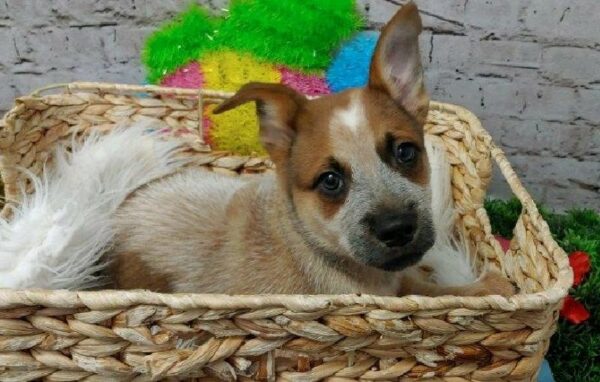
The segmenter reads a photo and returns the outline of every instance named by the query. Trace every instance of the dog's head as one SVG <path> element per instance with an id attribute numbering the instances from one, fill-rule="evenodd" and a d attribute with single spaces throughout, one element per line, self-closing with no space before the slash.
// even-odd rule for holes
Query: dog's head
<path id="1" fill-rule="evenodd" d="M 425 151 L 423 126 L 428 110 L 429 100 L 424 87 L 418 44 L 418 37 L 422 28 L 418 11 L 413 2 L 402 8 L 383 29 L 372 60 L 368 86 L 310 100 L 286 86 L 275 84 L 250 83 L 240 89 L 234 96 L 217 107 L 216 114 L 250 101 L 256 101 L 260 124 L 260 139 L 276 166 L 280 183 L 289 202 L 297 227 L 313 247 L 331 256 L 349 257 L 362 264 L 394 272 L 417 262 L 433 243 L 434 235 L 431 221 L 428 160 Z"/>

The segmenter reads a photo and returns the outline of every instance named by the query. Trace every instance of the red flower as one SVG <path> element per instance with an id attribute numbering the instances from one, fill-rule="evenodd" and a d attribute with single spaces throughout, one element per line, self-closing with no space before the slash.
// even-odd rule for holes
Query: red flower
<path id="1" fill-rule="evenodd" d="M 510 240 L 502 236 L 498 235 L 495 236 L 496 239 L 499 243 L 501 247 L 504 252 L 507 252 L 510 247 Z"/>
<path id="2" fill-rule="evenodd" d="M 566 319 L 570 322 L 574 324 L 579 324 L 585 321 L 590 317 L 590 313 L 586 309 L 583 304 L 576 300 L 571 296 L 566 296 L 562 309 L 560 311 L 560 316 Z"/>
<path id="3" fill-rule="evenodd" d="M 590 258 L 588 254 L 582 251 L 574 251 L 569 256 L 569 263 L 573 270 L 574 276 L 573 286 L 579 285 L 589 272 L 591 268 Z"/>

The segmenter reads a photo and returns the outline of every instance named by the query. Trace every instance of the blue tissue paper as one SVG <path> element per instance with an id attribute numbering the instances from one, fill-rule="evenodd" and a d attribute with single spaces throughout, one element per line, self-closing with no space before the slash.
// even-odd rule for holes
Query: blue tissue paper
<path id="1" fill-rule="evenodd" d="M 326 79 L 332 91 L 337 92 L 350 88 L 363 86 L 367 83 L 371 58 L 375 49 L 379 33 L 374 31 L 365 31 L 360 33 L 341 47 L 331 64 L 326 73 Z"/>

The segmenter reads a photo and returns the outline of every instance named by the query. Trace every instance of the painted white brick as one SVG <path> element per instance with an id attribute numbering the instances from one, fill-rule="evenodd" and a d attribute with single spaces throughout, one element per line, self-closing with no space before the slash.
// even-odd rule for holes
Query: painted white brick
<path id="1" fill-rule="evenodd" d="M 105 53 L 111 63 L 126 63 L 132 61 L 141 64 L 139 60 L 145 39 L 155 30 L 155 28 L 144 26 L 145 27 L 129 26 L 120 26 L 113 29 L 113 35 L 106 42 L 105 49 Z"/>
<path id="2" fill-rule="evenodd" d="M 0 28 L 6 27 L 11 27 L 13 23 L 12 16 L 8 11 L 8 3 L 6 2 L 0 2 Z"/>
<path id="3" fill-rule="evenodd" d="M 14 47 L 13 38 L 13 34 L 11 30 L 7 28 L 2 28 L 0 31 L 0 68 L 4 66 L 5 70 L 16 63 L 17 59 L 16 51 Z M 1 87 L 0 90 L 1 93 Z"/>
<path id="4" fill-rule="evenodd" d="M 500 79 L 477 78 L 477 82 L 482 90 L 483 96 L 483 104 L 481 108 L 480 115 L 485 117 L 492 116 L 506 117 L 507 115 L 520 116 L 522 112 L 526 109 L 527 96 L 527 88 L 517 86 L 512 82 Z"/>
<path id="5" fill-rule="evenodd" d="M 594 89 L 578 89 L 577 93 L 578 95 L 577 112 L 577 116 L 589 121 L 597 126 L 596 133 L 600 137 L 600 88 L 596 88 Z"/>
<path id="6" fill-rule="evenodd" d="M 53 3 L 45 0 L 6 0 L 7 13 L 9 13 L 15 27 L 32 28 L 44 27 L 52 25 L 56 21 L 54 16 L 56 11 Z"/>
<path id="7" fill-rule="evenodd" d="M 552 82 L 556 82 L 565 85 L 573 85 L 600 84 L 600 51 L 588 48 L 568 47 L 549 47 L 543 50 L 542 69 L 542 75 Z M 598 34 L 600 39 L 600 24 Z"/>
<path id="8" fill-rule="evenodd" d="M 597 208 L 597 201 L 599 193 L 597 188 L 600 183 L 600 161 L 581 161 L 569 158 L 559 158 L 534 155 L 513 155 L 508 158 L 517 173 L 525 183 L 530 194 L 537 200 L 549 206 Z M 512 195 L 501 176 L 494 176 L 491 186 L 498 191 L 494 192 L 504 197 Z"/>
<path id="9" fill-rule="evenodd" d="M 12 76 L 6 74 L 0 73 L 0 82 L 2 91 L 0 91 L 0 105 L 4 106 L 7 110 L 13 106 L 14 100 L 17 94 L 16 90 L 12 82 L 13 81 Z"/>
<path id="10" fill-rule="evenodd" d="M 472 33 L 486 36 L 515 36 L 521 27 L 520 20 L 525 1 L 472 0 L 468 2 L 465 8 L 465 21 L 468 26 L 472 28 Z"/>
<path id="11" fill-rule="evenodd" d="M 35 68 L 37 72 L 42 72 L 50 70 L 52 68 L 61 68 L 73 66 L 80 60 L 90 54 L 94 54 L 94 51 L 87 51 L 87 54 L 79 54 L 75 57 L 67 55 L 68 35 L 68 31 L 63 29 L 55 28 L 38 28 L 30 30 L 14 30 L 15 45 L 18 57 L 26 62 L 26 66 L 30 66 Z M 10 71 L 18 71 L 22 68 L 14 67 Z"/>
<path id="12" fill-rule="evenodd" d="M 600 132 L 597 127 L 582 122 L 568 123 L 541 122 L 536 120 L 520 120 L 495 117 L 488 118 L 485 126 L 492 134 L 496 142 L 502 145 L 508 154 L 521 154 L 557 157 L 568 157 L 591 161 L 600 149 Z"/>
<path id="13" fill-rule="evenodd" d="M 371 0 L 358 0 L 357 3 L 358 8 L 368 17 L 368 21 L 371 26 L 375 27 L 379 27 L 386 23 L 393 15 L 398 8 L 398 6 L 392 3 L 387 1 Z"/>
<path id="14" fill-rule="evenodd" d="M 466 0 L 447 0 L 443 1 L 435 0 L 417 0 L 416 2 L 419 7 L 425 28 L 428 28 L 439 31 L 461 33 L 465 33 L 465 16 L 464 9 Z"/>
<path id="15" fill-rule="evenodd" d="M 541 48 L 539 44 L 530 42 L 512 41 L 481 41 L 477 44 L 474 44 L 475 55 L 480 64 L 490 66 L 531 69 L 536 69 L 540 67 Z"/>
<path id="16" fill-rule="evenodd" d="M 464 8 L 465 0 L 447 0 L 443 1 L 433 0 L 417 0 L 414 2 L 418 5 L 423 22 L 425 28 L 448 32 L 460 33 L 464 32 Z M 395 2 L 383 0 L 358 0 L 357 5 L 368 17 L 369 22 L 371 26 L 380 26 L 389 20 L 398 8 L 395 3 L 405 4 L 408 1 L 404 0 Z"/>
<path id="17" fill-rule="evenodd" d="M 530 0 L 528 6 L 524 8 L 522 16 L 524 28 L 532 35 L 538 36 L 540 40 L 544 40 L 553 43 L 560 41 L 570 42 L 580 44 L 593 44 L 598 43 L 599 29 L 598 18 L 600 14 L 600 2 L 593 0 Z"/>
<path id="18" fill-rule="evenodd" d="M 481 114 L 482 104 L 481 106 L 482 96 L 482 92 L 479 84 L 474 81 L 466 81 L 461 79 L 449 78 L 442 76 L 435 82 L 430 84 L 429 89 L 433 99 L 462 105 L 477 114 Z"/>
<path id="19" fill-rule="evenodd" d="M 471 41 L 463 36 L 440 34 L 433 34 L 431 57 L 432 61 L 430 65 L 433 68 L 449 72 L 456 73 L 456 71 L 463 71 L 472 64 L 472 59 L 473 49 Z"/>
<path id="20" fill-rule="evenodd" d="M 572 121 L 577 119 L 578 113 L 578 97 L 576 89 L 566 87 L 544 86 L 538 86 L 530 85 L 526 90 L 526 100 L 527 106 L 522 113 L 523 118 L 536 119 L 544 121 Z"/>

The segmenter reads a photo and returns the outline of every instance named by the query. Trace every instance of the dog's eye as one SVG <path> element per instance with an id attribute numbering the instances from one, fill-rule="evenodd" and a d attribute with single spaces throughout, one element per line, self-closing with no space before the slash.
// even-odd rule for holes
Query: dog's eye
<path id="1" fill-rule="evenodd" d="M 394 144 L 394 155 L 399 164 L 409 164 L 415 161 L 418 154 L 418 148 L 414 144 L 407 142 L 399 143 Z"/>
<path id="2" fill-rule="evenodd" d="M 328 196 L 333 197 L 337 196 L 343 191 L 344 187 L 344 182 L 343 177 L 339 174 L 331 171 L 322 174 L 319 178 L 318 185 L 319 190 Z"/>

